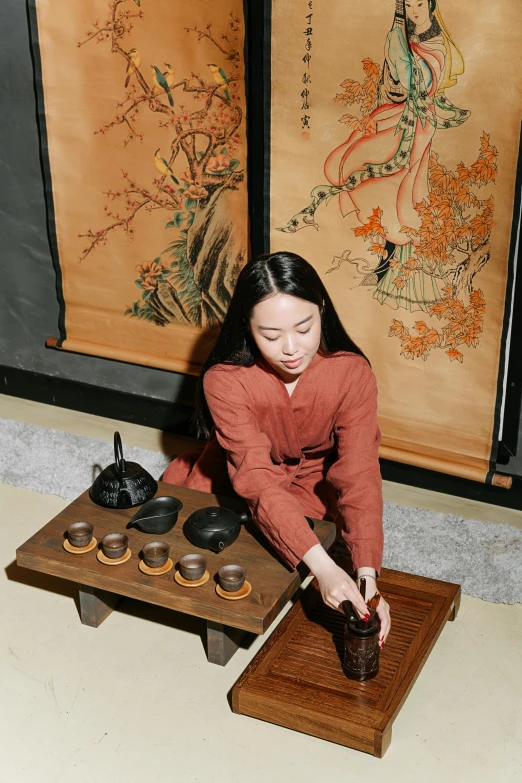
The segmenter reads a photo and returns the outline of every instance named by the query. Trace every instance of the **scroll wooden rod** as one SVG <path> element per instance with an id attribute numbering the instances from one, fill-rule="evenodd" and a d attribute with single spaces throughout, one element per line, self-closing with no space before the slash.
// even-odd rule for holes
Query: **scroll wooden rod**
<path id="1" fill-rule="evenodd" d="M 491 485 L 505 489 L 510 489 L 512 486 L 512 476 L 506 475 L 504 474 L 494 473 L 491 479 Z"/>

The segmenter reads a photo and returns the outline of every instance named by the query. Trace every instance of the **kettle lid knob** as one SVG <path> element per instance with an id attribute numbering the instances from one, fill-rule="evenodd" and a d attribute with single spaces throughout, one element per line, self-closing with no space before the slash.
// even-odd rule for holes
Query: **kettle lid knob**
<path id="1" fill-rule="evenodd" d="M 210 507 L 206 509 L 206 511 L 207 515 L 211 517 L 215 517 L 219 516 L 221 510 L 217 507 Z"/>

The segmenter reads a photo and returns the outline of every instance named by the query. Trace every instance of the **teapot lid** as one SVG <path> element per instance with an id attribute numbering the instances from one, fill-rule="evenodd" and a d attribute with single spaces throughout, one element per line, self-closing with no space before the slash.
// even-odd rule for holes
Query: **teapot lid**
<path id="1" fill-rule="evenodd" d="M 187 521 L 192 525 L 199 530 L 211 533 L 216 532 L 220 532 L 236 525 L 240 522 L 237 514 L 229 509 L 222 507 L 213 506 L 196 510 L 192 513 Z"/>

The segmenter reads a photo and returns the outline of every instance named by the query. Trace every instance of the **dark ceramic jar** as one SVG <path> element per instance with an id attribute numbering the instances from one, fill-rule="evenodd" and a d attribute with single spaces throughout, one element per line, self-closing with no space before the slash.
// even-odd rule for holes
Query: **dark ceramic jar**
<path id="1" fill-rule="evenodd" d="M 367 623 L 360 621 L 354 616 L 347 618 L 344 631 L 344 651 L 343 670 L 350 679 L 361 681 L 372 679 L 378 674 L 380 648 L 379 644 L 380 624 L 380 618 L 376 615 Z"/>

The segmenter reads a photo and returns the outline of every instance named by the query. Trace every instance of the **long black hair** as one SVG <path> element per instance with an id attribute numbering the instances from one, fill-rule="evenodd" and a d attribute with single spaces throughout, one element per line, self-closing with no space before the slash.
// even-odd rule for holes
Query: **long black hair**
<path id="1" fill-rule="evenodd" d="M 438 22 L 434 15 L 436 10 L 437 0 L 428 0 L 428 6 L 430 21 L 430 27 L 420 36 L 420 40 L 426 40 L 442 33 Z M 406 12 L 405 3 L 404 4 L 404 18 L 406 22 L 406 36 L 408 48 L 411 50 L 409 39 L 415 32 L 415 23 L 407 16 Z"/>
<path id="2" fill-rule="evenodd" d="M 315 303 L 320 308 L 322 333 L 319 351 L 326 355 L 340 351 L 350 351 L 367 358 L 346 332 L 324 285 L 316 271 L 307 261 L 295 253 L 278 252 L 258 257 L 245 265 L 240 274 L 216 343 L 201 371 L 196 390 L 196 407 L 194 422 L 199 436 L 208 437 L 213 424 L 211 415 L 204 396 L 203 379 L 206 372 L 216 364 L 228 364 L 247 367 L 254 365 L 261 355 L 252 337 L 249 325 L 252 312 L 255 306 L 264 299 L 279 292 Z"/>

